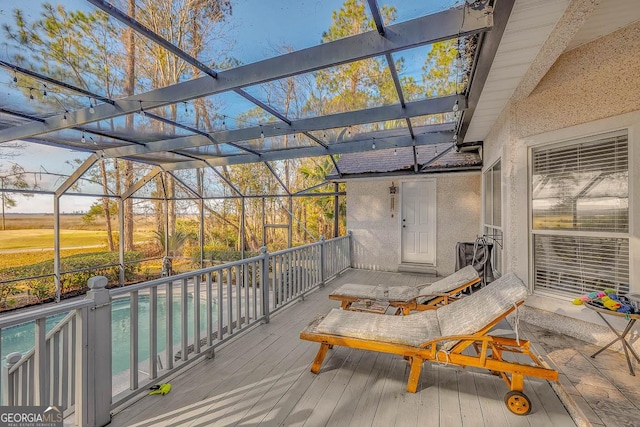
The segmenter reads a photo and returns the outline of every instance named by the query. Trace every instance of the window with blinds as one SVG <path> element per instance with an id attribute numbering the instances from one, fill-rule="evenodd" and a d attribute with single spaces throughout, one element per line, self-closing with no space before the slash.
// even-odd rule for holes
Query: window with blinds
<path id="1" fill-rule="evenodd" d="M 627 132 L 623 131 L 584 139 L 559 146 L 532 149 L 531 197 L 534 270 L 534 287 L 564 294 L 575 295 L 611 288 L 626 294 L 629 289 L 629 265 L 628 145 Z"/>

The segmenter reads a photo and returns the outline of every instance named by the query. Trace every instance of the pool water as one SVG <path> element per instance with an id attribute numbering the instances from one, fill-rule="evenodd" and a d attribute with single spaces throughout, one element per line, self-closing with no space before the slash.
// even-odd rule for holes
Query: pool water
<path id="1" fill-rule="evenodd" d="M 130 315 L 130 298 L 114 299 L 112 306 L 112 374 L 117 374 L 129 369 L 131 320 Z M 24 324 L 2 330 L 1 345 L 2 366 L 4 366 L 6 355 L 16 351 L 24 354 L 33 348 L 35 340 L 35 322 L 29 322 Z M 149 358 L 149 296 L 140 296 L 138 300 L 138 359 L 141 363 Z M 157 345 L 158 354 L 161 354 L 162 362 L 166 364 L 164 352 L 166 344 L 166 319 L 167 305 L 165 296 L 158 296 L 157 307 L 157 332 L 158 336 Z M 173 296 L 173 327 L 172 334 L 174 346 L 181 342 L 181 297 Z M 187 304 L 188 334 L 190 344 L 194 335 L 193 302 L 193 296 L 189 295 Z M 53 329 L 58 322 L 65 317 L 65 313 L 47 318 L 46 325 L 47 332 Z M 200 325 L 202 329 L 206 324 L 206 301 L 200 300 Z M 216 308 L 215 303 L 212 307 L 212 314 L 214 321 L 216 318 Z"/>

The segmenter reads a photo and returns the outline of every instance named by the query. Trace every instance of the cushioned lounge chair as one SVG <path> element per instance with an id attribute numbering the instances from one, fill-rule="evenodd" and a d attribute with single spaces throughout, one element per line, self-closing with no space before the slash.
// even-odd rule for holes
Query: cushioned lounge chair
<path id="1" fill-rule="evenodd" d="M 359 349 L 397 354 L 406 358 L 411 363 L 407 388 L 407 392 L 416 392 L 422 366 L 425 361 L 483 368 L 502 377 L 511 390 L 505 397 L 505 403 L 512 412 L 519 415 L 527 415 L 531 409 L 531 402 L 523 392 L 525 375 L 554 381 L 558 379 L 558 372 L 548 367 L 530 351 L 529 341 L 488 335 L 490 330 L 523 302 L 527 295 L 527 289 L 515 274 L 509 273 L 490 284 L 453 304 L 446 305 L 439 309 L 412 313 L 406 316 L 388 316 L 345 310 L 335 309 L 311 323 L 300 335 L 301 339 L 320 343 L 320 348 L 310 370 L 317 375 L 328 350 L 336 345 Z M 503 359 L 506 352 L 529 356 L 531 363 L 523 364 Z M 464 349 L 473 349 L 463 354 Z"/>
<path id="2" fill-rule="evenodd" d="M 329 299 L 340 300 L 342 309 L 351 309 L 354 302 L 365 300 L 382 301 L 397 309 L 398 313 L 408 314 L 413 310 L 428 310 L 435 309 L 457 298 L 453 296 L 479 282 L 480 278 L 476 270 L 471 266 L 467 266 L 452 274 L 431 284 L 416 287 L 408 286 L 393 286 L 353 284 L 345 284 L 336 289 L 329 295 Z"/>

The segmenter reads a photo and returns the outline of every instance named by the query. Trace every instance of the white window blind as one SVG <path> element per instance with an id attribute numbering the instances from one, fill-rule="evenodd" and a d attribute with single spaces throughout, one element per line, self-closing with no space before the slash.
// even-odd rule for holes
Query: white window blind
<path id="1" fill-rule="evenodd" d="M 625 294 L 629 292 L 629 250 L 628 239 L 622 238 L 602 238 L 570 236 L 534 235 L 534 277 L 536 289 L 542 289 L 557 293 L 573 295 L 577 296 L 596 291 L 602 291 L 607 288 L 616 290 L 617 293 Z"/>
<path id="2" fill-rule="evenodd" d="M 627 293 L 629 289 L 628 190 L 628 143 L 626 131 L 592 137 L 560 146 L 537 148 L 532 151 L 531 197 L 534 259 L 534 280 L 536 288 L 564 294 L 576 295 L 611 288 L 621 293 Z"/>

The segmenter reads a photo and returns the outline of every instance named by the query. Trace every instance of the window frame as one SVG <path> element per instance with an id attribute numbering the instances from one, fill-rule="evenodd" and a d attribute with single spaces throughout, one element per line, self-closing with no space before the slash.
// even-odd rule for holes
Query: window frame
<path id="1" fill-rule="evenodd" d="M 502 276 L 503 258 L 503 248 L 504 242 L 503 225 L 504 221 L 503 208 L 502 173 L 503 169 L 502 164 L 502 159 L 498 158 L 488 167 L 482 173 L 482 219 L 483 217 L 482 226 L 483 234 L 489 237 L 489 243 L 493 243 L 492 260 L 491 258 L 493 272 L 496 277 Z M 500 203 L 499 209 L 500 215 L 500 225 L 494 224 L 496 210 L 494 205 L 495 197 L 494 191 L 496 187 L 494 182 L 495 174 L 495 168 L 499 166 L 500 176 L 498 186 L 500 189 L 500 195 L 499 199 Z M 491 203 L 491 222 L 487 221 L 487 203 Z M 490 180 L 490 185 L 486 184 Z"/>
<path id="2" fill-rule="evenodd" d="M 629 245 L 629 293 L 640 291 L 638 280 L 632 276 L 634 270 L 633 265 L 640 252 L 632 249 L 633 236 L 638 234 L 639 228 L 634 226 L 634 212 L 640 212 L 638 208 L 638 200 L 634 200 L 633 194 L 640 189 L 640 185 L 637 185 L 638 175 L 635 171 L 634 165 L 638 165 L 637 160 L 640 150 L 633 148 L 633 126 L 623 126 L 623 127 L 599 129 L 591 132 L 560 139 L 546 138 L 544 142 L 527 144 L 527 204 L 529 268 L 528 269 L 530 286 L 534 294 L 560 300 L 572 299 L 574 296 L 564 295 L 549 289 L 536 287 L 535 270 L 535 235 L 542 236 L 601 237 L 610 238 L 622 238 L 627 240 Z M 534 218 L 532 186 L 534 161 L 534 151 L 542 149 L 567 147 L 580 145 L 616 132 L 625 133 L 627 137 L 628 173 L 628 232 L 622 232 L 574 230 L 560 230 L 534 229 L 533 223 Z M 551 131 L 551 135 L 556 133 Z"/>

